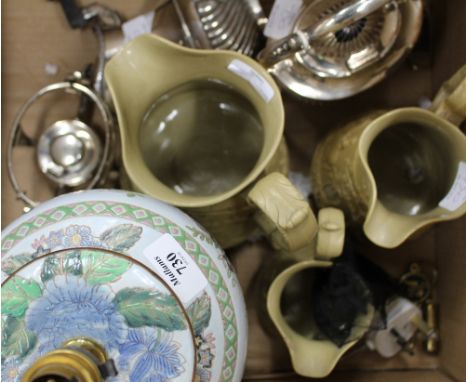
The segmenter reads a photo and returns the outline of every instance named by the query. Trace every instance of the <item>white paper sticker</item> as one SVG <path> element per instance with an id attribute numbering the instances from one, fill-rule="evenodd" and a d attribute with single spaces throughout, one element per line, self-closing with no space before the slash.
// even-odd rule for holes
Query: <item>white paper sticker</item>
<path id="1" fill-rule="evenodd" d="M 190 256 L 170 234 L 164 234 L 159 238 L 143 250 L 143 254 L 150 262 L 152 268 L 171 288 L 184 305 L 189 303 L 207 287 L 208 283 L 207 279 Z"/>
<path id="2" fill-rule="evenodd" d="M 274 95 L 274 91 L 272 87 L 265 78 L 264 78 L 254 69 L 249 65 L 242 61 L 237 59 L 235 59 L 228 65 L 228 69 L 234 73 L 248 81 L 262 97 L 267 103 L 272 99 Z"/>
<path id="3" fill-rule="evenodd" d="M 124 34 L 125 42 L 129 42 L 136 37 L 142 34 L 151 33 L 155 13 L 156 12 L 152 11 L 145 14 L 141 15 L 129 20 L 122 24 L 122 30 Z"/>
<path id="4" fill-rule="evenodd" d="M 299 15 L 302 4 L 302 0 L 276 0 L 273 6 L 264 30 L 264 35 L 273 39 L 281 39 L 292 33 L 294 25 Z"/>
<path id="5" fill-rule="evenodd" d="M 450 190 L 443 200 L 438 205 L 450 211 L 454 211 L 458 209 L 461 205 L 465 203 L 466 199 L 466 162 L 460 162 L 458 168 L 457 174 L 454 182 Z"/>

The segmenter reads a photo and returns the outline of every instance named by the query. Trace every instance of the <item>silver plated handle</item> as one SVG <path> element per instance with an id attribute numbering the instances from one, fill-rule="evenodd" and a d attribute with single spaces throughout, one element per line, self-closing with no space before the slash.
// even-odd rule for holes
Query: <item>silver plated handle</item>
<path id="1" fill-rule="evenodd" d="M 326 34 L 335 32 L 348 26 L 376 11 L 391 1 L 389 0 L 359 0 L 354 3 L 342 9 L 338 12 L 324 19 L 315 26 L 309 28 L 305 31 L 309 40 L 316 39 Z"/>

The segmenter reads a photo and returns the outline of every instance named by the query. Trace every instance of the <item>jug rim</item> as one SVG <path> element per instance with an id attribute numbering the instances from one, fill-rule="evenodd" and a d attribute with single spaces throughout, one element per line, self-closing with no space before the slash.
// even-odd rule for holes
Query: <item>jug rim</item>
<path id="1" fill-rule="evenodd" d="M 359 140 L 358 151 L 359 161 L 369 181 L 370 187 L 369 206 L 363 226 L 364 231 L 370 240 L 380 246 L 386 248 L 394 248 L 406 241 L 411 235 L 426 226 L 436 222 L 447 220 L 462 216 L 465 212 L 466 208 L 465 202 L 455 210 L 451 211 L 446 210 L 438 205 L 431 210 L 417 215 L 407 215 L 396 213 L 386 207 L 386 206 L 379 202 L 378 195 L 377 185 L 368 161 L 367 156 L 370 148 L 376 137 L 383 131 L 392 126 L 396 116 L 404 118 L 397 121 L 400 123 L 410 122 L 417 123 L 425 123 L 442 131 L 457 135 L 464 143 L 459 145 L 463 148 L 463 158 L 459 161 L 466 161 L 465 147 L 466 137 L 457 126 L 428 110 L 416 107 L 405 107 L 389 111 L 379 116 L 365 127 L 362 135 Z M 398 233 L 376 237 L 369 233 L 372 218 L 377 209 L 384 211 L 388 218 L 391 219 L 397 216 L 401 220 L 402 226 Z M 430 121 L 428 124 L 428 117 Z"/>
<path id="2" fill-rule="evenodd" d="M 313 258 L 300 261 L 287 267 L 275 276 L 275 278 L 268 288 L 266 300 L 268 315 L 284 341 L 286 345 L 295 371 L 299 374 L 303 376 L 315 378 L 321 378 L 329 375 L 343 355 L 363 337 L 364 333 L 358 338 L 342 345 L 340 348 L 330 340 L 316 340 L 304 337 L 295 330 L 289 325 L 281 314 L 280 301 L 285 287 L 289 280 L 296 274 L 306 269 L 313 268 L 321 269 L 333 267 L 333 262 L 329 260 Z M 310 364 L 310 354 L 305 355 L 302 348 L 304 345 L 308 346 L 313 345 L 315 353 L 319 352 L 324 356 L 328 358 L 327 362 L 320 365 L 314 363 Z M 374 308 L 364 316 L 374 315 Z"/>
<path id="3" fill-rule="evenodd" d="M 239 184 L 229 190 L 216 195 L 200 196 L 185 194 L 179 194 L 156 177 L 150 171 L 140 153 L 135 153 L 133 149 L 135 144 L 131 145 L 122 135 L 122 160 L 127 174 L 131 181 L 132 185 L 136 186 L 136 190 L 176 206 L 192 208 L 204 207 L 220 203 L 241 192 L 259 178 L 276 153 L 280 145 L 284 130 L 284 109 L 280 90 L 267 70 L 254 60 L 249 57 L 234 51 L 220 50 L 194 49 L 182 46 L 154 34 L 144 34 L 137 37 L 124 46 L 105 66 L 105 76 L 109 86 L 109 90 L 113 98 L 121 132 L 129 128 L 122 125 L 123 115 L 122 107 L 118 103 L 118 99 L 115 95 L 115 89 L 112 82 L 108 80 L 111 75 L 109 73 L 119 60 L 124 60 L 136 46 L 150 43 L 172 49 L 189 57 L 224 57 L 230 61 L 239 60 L 248 65 L 272 88 L 273 94 L 268 102 L 270 110 L 275 110 L 275 128 L 270 128 L 273 138 L 267 148 L 265 141 L 260 156 L 256 163 L 248 174 Z M 139 171 L 127 171 L 137 167 L 141 167 Z M 261 123 L 265 132 L 268 128 L 265 123 Z M 251 84 L 255 91 L 255 86 Z M 263 150 L 267 150 L 263 155 Z M 243 78 L 238 75 L 240 80 Z"/>

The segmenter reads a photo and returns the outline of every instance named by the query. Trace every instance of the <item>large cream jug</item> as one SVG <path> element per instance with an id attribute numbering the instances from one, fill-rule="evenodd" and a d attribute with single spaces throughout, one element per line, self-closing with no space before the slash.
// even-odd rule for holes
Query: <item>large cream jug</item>
<path id="1" fill-rule="evenodd" d="M 105 75 L 114 103 L 121 133 L 123 164 L 129 179 L 129 187 L 184 209 L 207 229 L 224 248 L 241 243 L 254 232 L 257 223 L 263 228 L 277 247 L 297 249 L 311 242 L 312 216 L 308 204 L 283 174 L 287 173 L 288 161 L 286 148 L 282 139 L 284 114 L 280 93 L 273 80 L 263 68 L 253 60 L 236 52 L 188 49 L 153 35 L 142 35 L 130 42 L 106 65 Z"/>

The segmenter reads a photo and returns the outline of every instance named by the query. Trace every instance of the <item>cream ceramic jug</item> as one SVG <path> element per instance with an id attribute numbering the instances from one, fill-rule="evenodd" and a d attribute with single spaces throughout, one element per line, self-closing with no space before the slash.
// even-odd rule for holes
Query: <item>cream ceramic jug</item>
<path id="1" fill-rule="evenodd" d="M 433 223 L 454 219 L 465 214 L 465 172 L 466 140 L 464 135 L 453 123 L 459 123 L 464 119 L 465 101 L 465 71 L 463 67 L 453 78 L 444 85 L 435 99 L 431 111 L 418 108 L 402 108 L 387 112 L 379 111 L 367 115 L 328 135 L 318 146 L 313 158 L 311 170 L 314 195 L 319 206 L 334 206 L 343 210 L 349 222 L 362 227 L 367 238 L 378 246 L 389 248 L 397 247 L 417 231 Z"/>
<path id="2" fill-rule="evenodd" d="M 311 307 L 314 302 L 312 296 L 313 280 L 318 270 L 333 266 L 331 260 L 341 254 L 343 248 L 345 227 L 343 214 L 340 210 L 332 208 L 325 208 L 319 211 L 318 220 L 315 227 L 314 242 L 311 246 L 295 252 L 282 252 L 269 262 L 260 277 L 262 299 L 266 298 L 266 309 L 267 321 L 272 323 L 283 339 L 288 349 L 295 372 L 303 376 L 315 378 L 321 378 L 326 376 L 332 371 L 339 360 L 365 333 L 373 318 L 374 309 L 369 305 L 366 313 L 357 317 L 348 339 L 341 347 L 323 337 L 314 321 Z"/>
<path id="3" fill-rule="evenodd" d="M 312 213 L 307 203 L 284 175 L 287 171 L 288 163 L 286 146 L 282 142 L 284 114 L 280 93 L 273 80 L 261 66 L 251 59 L 236 52 L 224 51 L 196 50 L 182 47 L 154 35 L 142 35 L 132 41 L 110 60 L 105 69 L 105 77 L 113 99 L 121 132 L 123 164 L 129 180 L 128 187 L 182 208 L 198 221 L 225 247 L 236 245 L 246 239 L 256 228 L 255 220 L 267 233 L 277 247 L 297 249 L 311 242 Z M 194 154 L 222 143 L 216 135 L 219 121 L 207 119 L 210 113 L 201 111 L 207 102 L 199 96 L 206 84 L 213 87 L 222 84 L 232 96 L 242 98 L 241 110 L 250 111 L 258 117 L 262 135 L 258 158 L 239 181 L 221 192 L 200 193 L 196 187 L 194 193 L 188 194 L 168 185 L 153 168 L 161 164 L 155 157 L 169 145 L 174 148 L 173 157 L 178 157 L 179 153 L 193 154 L 176 169 L 168 171 L 169 175 L 184 172 L 191 178 L 203 173 L 197 167 L 203 161 Z M 166 117 L 158 126 L 161 131 L 176 118 L 185 118 L 177 129 L 178 133 L 160 143 L 152 143 L 157 129 L 146 134 L 142 124 L 153 110 L 163 110 L 165 106 L 154 102 L 171 100 L 172 94 L 176 97 L 182 94 L 180 102 L 190 105 L 187 113 L 176 104 L 170 107 Z M 250 129 L 233 136 L 232 139 L 244 138 L 241 145 L 233 149 L 233 158 L 237 158 L 232 167 L 243 166 L 244 157 L 235 153 L 252 142 L 254 130 Z M 231 166 L 225 166 L 216 178 L 222 183 L 228 176 Z M 193 94 L 185 97 L 185 90 L 177 90 L 196 82 Z M 197 119 L 204 121 L 191 130 L 183 129 Z M 219 108 L 228 113 L 231 106 L 220 103 Z M 205 164 L 210 165 L 218 157 L 208 157 Z M 238 122 L 235 127 L 240 130 L 244 125 Z"/>

